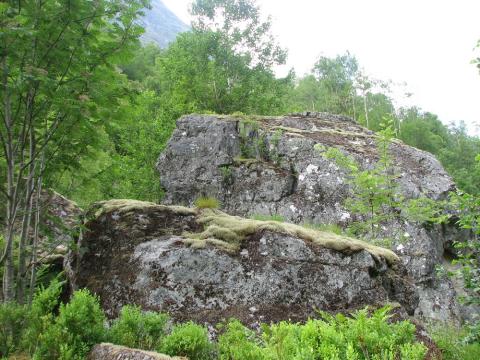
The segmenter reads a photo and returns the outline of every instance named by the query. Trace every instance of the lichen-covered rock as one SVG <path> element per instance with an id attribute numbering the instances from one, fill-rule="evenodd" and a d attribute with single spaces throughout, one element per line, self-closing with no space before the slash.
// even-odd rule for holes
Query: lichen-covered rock
<path id="1" fill-rule="evenodd" d="M 41 204 L 42 208 L 40 211 L 41 220 L 39 248 L 38 247 L 39 257 L 43 263 L 61 264 L 69 246 L 73 239 L 72 232 L 75 227 L 79 225 L 80 221 L 80 217 L 83 211 L 77 204 L 58 193 L 50 189 L 41 191 Z"/>
<path id="2" fill-rule="evenodd" d="M 94 346 L 94 347 L 88 355 L 87 360 L 188 360 L 187 358 L 181 357 L 172 357 L 158 353 L 129 348 L 121 346 L 106 343 L 102 343 Z"/>
<path id="3" fill-rule="evenodd" d="M 357 240 L 304 228 L 299 226 L 269 221 L 259 221 L 229 216 L 217 210 L 194 210 L 187 208 L 121 200 L 97 203 L 89 214 L 85 232 L 79 242 L 78 251 L 70 255 L 67 272 L 74 289 L 86 287 L 98 295 L 108 315 L 114 318 L 124 304 L 136 304 L 145 309 L 168 312 L 177 320 L 193 320 L 212 323 L 232 317 L 238 318 L 251 325 L 263 321 L 291 319 L 303 320 L 315 314 L 315 310 L 347 311 L 356 308 L 393 302 L 400 303 L 410 314 L 417 308 L 418 296 L 403 266 L 394 253 Z"/>
<path id="4" fill-rule="evenodd" d="M 349 118 L 321 113 L 291 115 L 283 117 L 246 117 L 192 115 L 181 118 L 173 135 L 164 152 L 160 155 L 157 166 L 161 176 L 161 182 L 166 191 L 165 204 L 178 204 L 191 205 L 199 196 L 210 196 L 218 198 L 226 212 L 237 215 L 250 216 L 254 214 L 279 215 L 291 222 L 300 223 L 336 224 L 345 227 L 353 221 L 360 221 L 342 205 L 350 192 L 345 173 L 333 160 L 325 159 L 317 149 L 332 147 L 339 148 L 356 159 L 364 169 L 370 167 L 379 159 L 375 133 L 362 127 Z M 448 226 L 427 226 L 399 216 L 379 231 L 380 237 L 393 239 L 392 248 L 401 258 L 410 275 L 414 278 L 421 298 L 416 314 L 420 317 L 442 320 L 458 320 L 461 316 L 461 309 L 455 299 L 456 292 L 450 280 L 437 278 L 435 267 L 443 261 L 445 251 L 459 235 L 458 230 Z M 401 191 L 406 198 L 416 198 L 422 195 L 435 200 L 443 199 L 456 186 L 433 155 L 406 145 L 396 140 L 390 145 L 390 150 Z"/>

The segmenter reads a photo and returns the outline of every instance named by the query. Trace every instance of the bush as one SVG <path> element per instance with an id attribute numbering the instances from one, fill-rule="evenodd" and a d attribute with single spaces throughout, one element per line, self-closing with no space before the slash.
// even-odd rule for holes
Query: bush
<path id="1" fill-rule="evenodd" d="M 27 307 L 13 303 L 0 303 L 0 358 L 5 357 L 14 352 L 20 350 L 20 343 L 22 338 L 22 334 L 27 322 Z"/>
<path id="2" fill-rule="evenodd" d="M 427 350 L 424 345 L 415 341 L 415 326 L 408 321 L 404 321 L 391 324 L 387 321 L 389 317 L 388 313 L 390 309 L 388 307 L 377 310 L 369 317 L 367 310 L 359 311 L 349 318 L 339 313 L 336 317 L 322 313 L 323 320 L 310 320 L 304 325 L 294 324 L 283 322 L 264 328 L 263 338 L 266 344 L 267 358 L 282 359 L 345 359 L 349 360 L 376 359 L 398 359 L 423 360 Z"/>
<path id="3" fill-rule="evenodd" d="M 36 350 L 40 344 L 41 337 L 54 323 L 55 318 L 54 313 L 58 306 L 60 296 L 64 282 L 57 279 L 54 279 L 47 288 L 41 288 L 36 293 L 33 299 L 31 307 L 28 316 L 28 327 L 25 332 L 23 342 L 23 348 L 31 354 L 35 353 Z"/>
<path id="4" fill-rule="evenodd" d="M 216 198 L 210 197 L 200 197 L 195 200 L 195 206 L 199 209 L 218 209 L 220 205 L 218 200 Z"/>
<path id="5" fill-rule="evenodd" d="M 142 312 L 139 307 L 126 305 L 122 308 L 119 319 L 115 320 L 109 332 L 109 341 L 115 344 L 126 346 L 132 348 L 138 348 L 146 350 L 154 350 L 160 346 L 160 343 L 165 334 L 165 329 L 169 319 L 168 315 L 151 312 Z"/>
<path id="6" fill-rule="evenodd" d="M 209 360 L 213 358 L 213 344 L 209 341 L 207 329 L 206 328 L 191 322 L 175 326 L 170 334 L 163 340 L 161 345 L 158 350 L 163 353 L 173 356 L 186 356 L 190 360 Z"/>
<path id="7" fill-rule="evenodd" d="M 87 290 L 79 290 L 74 293 L 72 299 L 68 304 L 60 306 L 59 314 L 54 324 L 47 329 L 40 337 L 39 345 L 33 357 L 40 359 L 83 359 L 93 345 L 102 342 L 105 336 L 105 331 L 104 326 L 105 318 L 104 314 L 99 305 L 98 299 Z"/>
<path id="8" fill-rule="evenodd" d="M 260 345 L 256 339 L 256 334 L 252 331 L 245 327 L 237 320 L 231 320 L 226 326 L 226 331 L 218 338 L 219 360 L 259 360 L 266 359 L 264 352 Z"/>

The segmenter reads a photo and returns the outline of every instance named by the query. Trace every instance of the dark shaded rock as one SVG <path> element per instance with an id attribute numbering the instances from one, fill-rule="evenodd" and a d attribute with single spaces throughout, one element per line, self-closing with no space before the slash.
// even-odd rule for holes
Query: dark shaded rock
<path id="1" fill-rule="evenodd" d="M 199 196 L 212 196 L 220 200 L 223 209 L 229 213 L 242 216 L 250 216 L 254 214 L 279 215 L 291 222 L 300 223 L 336 224 L 345 227 L 353 221 L 360 221 L 346 210 L 343 204 L 349 192 L 345 171 L 321 155 L 319 148 L 336 147 L 355 157 L 364 169 L 372 166 L 379 159 L 374 133 L 362 127 L 347 117 L 321 113 L 306 113 L 280 117 L 250 117 L 192 115 L 181 118 L 177 123 L 177 128 L 165 150 L 159 157 L 157 167 L 161 175 L 161 182 L 166 191 L 165 204 L 178 204 L 191 205 Z M 455 299 L 456 291 L 451 280 L 436 277 L 435 267 L 444 261 L 445 252 L 453 241 L 462 237 L 454 226 L 428 225 L 410 221 L 401 214 L 379 229 L 379 237 L 393 239 L 392 248 L 401 258 L 409 274 L 414 278 L 420 294 L 420 304 L 416 311 L 418 317 L 442 320 L 459 320 L 463 311 Z M 454 183 L 433 155 L 406 145 L 399 141 L 395 141 L 389 146 L 401 191 L 406 198 L 416 198 L 422 195 L 435 200 L 445 199 L 449 191 L 455 189 Z"/>
<path id="2" fill-rule="evenodd" d="M 123 201 L 111 201 L 98 204 L 90 213 L 83 238 L 79 239 L 79 252 L 71 254 L 67 273 L 74 289 L 86 287 L 100 296 L 103 307 L 111 318 L 116 316 L 123 304 L 138 304 L 144 309 L 168 312 L 177 320 L 193 320 L 211 323 L 234 317 L 250 325 L 257 323 L 289 319 L 301 321 L 313 315 L 317 309 L 331 311 L 348 311 L 368 305 L 381 305 L 391 301 L 399 303 L 411 314 L 416 309 L 418 302 L 416 291 L 403 266 L 391 252 L 352 239 L 306 229 L 294 225 L 239 219 L 214 210 L 195 211 L 187 208 Z M 235 238 L 236 234 L 245 234 L 236 247 L 226 247 L 224 241 Z M 215 229 L 216 237 L 203 238 L 203 234 L 213 234 Z"/>
<path id="3" fill-rule="evenodd" d="M 188 360 L 183 357 L 172 357 L 158 353 L 129 348 L 121 346 L 106 343 L 102 343 L 94 346 L 94 347 L 88 355 L 87 360 Z"/>

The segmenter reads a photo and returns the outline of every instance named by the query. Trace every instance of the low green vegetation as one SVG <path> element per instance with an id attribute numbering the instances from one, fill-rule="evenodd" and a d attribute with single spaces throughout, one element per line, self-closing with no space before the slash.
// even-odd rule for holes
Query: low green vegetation
<path id="1" fill-rule="evenodd" d="M 415 199 L 405 199 L 396 180 L 398 176 L 395 172 L 392 159 L 389 153 L 389 148 L 394 138 L 394 132 L 391 124 L 386 123 L 385 128 L 377 133 L 377 148 L 379 157 L 376 163 L 371 167 L 362 168 L 361 164 L 351 155 L 345 155 L 340 149 L 333 147 L 315 146 L 316 150 L 325 158 L 334 160 L 337 165 L 345 171 L 350 193 L 346 199 L 344 205 L 353 215 L 360 219 L 350 223 L 346 232 L 366 238 L 373 239 L 382 238 L 382 225 L 388 225 L 389 221 L 399 219 L 401 215 L 409 220 L 424 223 L 441 223 L 449 219 L 445 211 L 445 203 L 441 201 L 435 201 L 423 195 Z M 402 241 L 401 232 L 396 235 L 396 240 Z M 394 239 L 386 239 L 388 243 L 392 243 Z"/>
<path id="2" fill-rule="evenodd" d="M 133 348 L 148 350 L 155 350 L 159 348 L 162 338 L 166 335 L 169 318 L 164 314 L 152 312 L 143 312 L 139 307 L 127 305 L 122 308 L 119 316 L 112 324 L 108 332 L 108 341 L 115 344 Z"/>
<path id="3" fill-rule="evenodd" d="M 216 198 L 212 197 L 201 197 L 196 199 L 194 203 L 196 208 L 201 209 L 217 209 L 220 207 L 220 203 Z"/>
<path id="4" fill-rule="evenodd" d="M 254 220 L 263 221 L 270 221 L 285 222 L 285 218 L 278 214 L 270 215 L 255 214 L 250 217 L 250 218 Z"/>
<path id="5" fill-rule="evenodd" d="M 58 299 L 61 283 L 55 280 L 51 286 L 37 293 L 31 308 L 12 303 L 0 305 L 0 357 L 13 359 L 19 357 L 47 360 L 66 359 L 84 359 L 94 344 L 106 341 L 119 345 L 157 351 L 172 356 L 184 356 L 192 360 L 212 360 L 217 359 L 236 360 L 331 359 L 399 359 L 419 360 L 424 358 L 427 348 L 415 338 L 415 325 L 407 321 L 391 322 L 390 308 L 386 307 L 373 311 L 365 309 L 348 316 L 338 314 L 334 316 L 320 312 L 317 319 L 311 319 L 304 323 L 281 322 L 277 324 L 262 325 L 260 332 L 251 330 L 234 319 L 217 325 L 218 340 L 212 342 L 206 327 L 192 322 L 173 325 L 166 314 L 142 311 L 138 307 L 127 305 L 123 307 L 118 318 L 108 326 L 103 312 L 100 308 L 98 299 L 86 290 L 81 290 L 74 293 L 69 303 L 61 304 Z M 463 348 L 459 343 L 455 349 L 463 351 L 474 347 Z"/>
<path id="6" fill-rule="evenodd" d="M 442 352 L 443 360 L 475 360 L 480 359 L 480 342 L 478 339 L 480 332 L 478 328 L 472 331 L 470 327 L 465 327 L 462 329 L 444 324 L 440 324 L 432 327 L 429 332 L 431 335 L 433 340 Z"/>
<path id="7" fill-rule="evenodd" d="M 207 329 L 203 326 L 198 325 L 192 322 L 181 324 L 179 324 L 173 327 L 172 332 L 162 340 L 158 350 L 163 353 L 173 356 L 184 356 L 192 360 L 209 360 L 215 358 L 215 353 L 214 344 L 210 342 Z"/>

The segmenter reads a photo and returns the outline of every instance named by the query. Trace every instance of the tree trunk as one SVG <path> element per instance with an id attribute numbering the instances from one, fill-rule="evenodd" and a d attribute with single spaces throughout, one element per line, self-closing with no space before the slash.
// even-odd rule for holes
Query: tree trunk
<path id="1" fill-rule="evenodd" d="M 24 214 L 22 224 L 22 230 L 18 250 L 19 251 L 18 256 L 17 289 L 17 293 L 16 295 L 18 303 L 23 304 L 25 300 L 27 269 L 26 263 L 27 255 L 26 253 L 27 249 L 27 239 L 29 235 L 32 214 L 33 196 L 35 185 L 35 138 L 33 128 L 31 128 L 30 133 L 29 158 L 30 159 L 29 170 L 25 193 Z"/>
<path id="2" fill-rule="evenodd" d="M 14 229 L 16 206 L 15 202 L 16 194 L 14 183 L 15 181 L 15 165 L 13 143 L 13 123 L 11 113 L 10 99 L 8 85 L 8 79 L 7 54 L 4 54 L 2 61 L 2 86 L 4 95 L 3 99 L 4 113 L 4 123 L 6 132 L 4 142 L 5 151 L 7 166 L 7 193 L 6 226 L 5 240 L 6 240 L 5 248 L 2 256 L 0 259 L 0 265 L 5 264 L 3 283 L 3 301 L 8 302 L 14 300 L 14 266 L 13 251 Z"/>
<path id="3" fill-rule="evenodd" d="M 364 93 L 364 107 L 366 123 L 366 127 L 369 128 L 369 118 L 368 114 L 367 97 L 368 93 Z"/>

